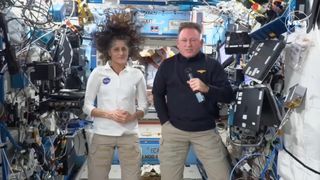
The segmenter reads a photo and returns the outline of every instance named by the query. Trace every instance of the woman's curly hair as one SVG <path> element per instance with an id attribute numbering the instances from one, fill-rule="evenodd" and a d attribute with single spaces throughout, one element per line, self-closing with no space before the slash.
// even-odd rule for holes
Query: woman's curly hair
<path id="1" fill-rule="evenodd" d="M 124 11 L 120 12 L 115 12 L 111 13 L 109 12 L 106 18 L 106 24 L 99 33 L 98 31 L 95 35 L 96 47 L 99 52 L 101 52 L 104 59 L 109 60 L 110 58 L 107 52 L 112 47 L 112 43 L 116 40 L 125 40 L 129 48 L 129 57 L 135 59 L 139 58 L 139 53 L 140 49 L 139 47 L 143 40 L 140 33 L 140 27 L 137 23 L 133 14 L 133 12 L 127 12 Z"/>

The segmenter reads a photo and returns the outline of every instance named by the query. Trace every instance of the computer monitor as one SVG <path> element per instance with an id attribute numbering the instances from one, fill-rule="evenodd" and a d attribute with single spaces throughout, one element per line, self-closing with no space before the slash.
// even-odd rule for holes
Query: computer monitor
<path id="1" fill-rule="evenodd" d="M 224 68 L 230 65 L 234 60 L 233 55 L 230 55 L 226 54 L 225 49 L 225 43 L 222 43 L 218 49 L 219 53 L 218 51 L 218 60 L 220 63 Z"/>

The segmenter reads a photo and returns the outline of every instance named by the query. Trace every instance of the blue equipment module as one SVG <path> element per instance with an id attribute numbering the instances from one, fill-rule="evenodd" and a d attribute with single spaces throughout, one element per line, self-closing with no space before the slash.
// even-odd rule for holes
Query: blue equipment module
<path id="1" fill-rule="evenodd" d="M 48 32 L 41 30 L 33 30 L 35 31 L 31 31 L 27 34 L 31 35 L 32 33 L 34 37 L 33 36 L 33 41 L 40 37 L 42 37 L 38 40 L 41 42 L 41 45 L 45 45 L 46 47 L 50 47 L 54 41 L 55 37 L 55 34 L 52 32 Z"/>
<path id="2" fill-rule="evenodd" d="M 66 9 L 64 3 L 61 3 L 57 4 L 53 4 L 51 11 L 52 17 L 54 22 L 60 22 L 64 20 L 65 19 Z"/>
<path id="3" fill-rule="evenodd" d="M 23 72 L 19 72 L 19 73 L 11 75 L 10 76 L 11 88 L 18 89 L 25 88 L 28 84 L 28 79 L 24 73 Z"/>

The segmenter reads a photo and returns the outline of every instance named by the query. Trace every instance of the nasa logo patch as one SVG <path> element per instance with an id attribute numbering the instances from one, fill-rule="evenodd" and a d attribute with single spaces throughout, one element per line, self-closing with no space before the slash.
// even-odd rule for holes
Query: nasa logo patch
<path id="1" fill-rule="evenodd" d="M 107 77 L 103 79 L 103 84 L 105 84 L 105 85 L 109 83 L 110 83 L 111 79 L 108 77 Z"/>

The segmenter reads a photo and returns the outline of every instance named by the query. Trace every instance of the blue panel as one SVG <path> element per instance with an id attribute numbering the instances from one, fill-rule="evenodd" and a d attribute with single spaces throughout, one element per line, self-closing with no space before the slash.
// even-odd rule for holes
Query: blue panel
<path id="1" fill-rule="evenodd" d="M 193 5 L 180 5 L 178 6 L 180 11 L 192 11 Z"/>
<path id="2" fill-rule="evenodd" d="M 11 88 L 18 89 L 20 89 L 26 87 L 26 86 L 28 83 L 27 77 L 21 72 L 18 73 L 13 75 L 10 75 L 11 83 Z"/>
<path id="3" fill-rule="evenodd" d="M 91 47 L 91 51 L 90 62 L 90 70 L 94 70 L 92 69 L 96 68 L 97 64 L 97 51 L 95 47 Z"/>
<path id="4" fill-rule="evenodd" d="M 145 164 L 158 164 L 160 163 L 158 157 L 160 144 L 159 146 L 159 138 L 140 138 L 140 144 L 142 152 L 142 163 Z M 197 160 L 196 156 L 192 148 L 191 148 L 187 156 L 186 164 L 189 165 L 198 163 Z M 116 150 L 114 154 L 114 158 L 112 162 L 114 164 L 120 164 L 119 162 L 118 151 Z"/>
<path id="5" fill-rule="evenodd" d="M 142 138 L 141 137 L 140 142 L 142 153 L 142 163 L 145 164 L 159 164 L 158 153 L 159 155 L 159 138 Z"/>
<path id="6" fill-rule="evenodd" d="M 229 126 L 233 126 L 234 124 L 234 112 L 235 114 L 234 109 L 230 109 L 229 111 L 228 120 L 228 124 Z"/>
<path id="7" fill-rule="evenodd" d="M 184 11 L 139 11 L 137 14 L 137 19 L 142 25 L 141 32 L 144 36 L 151 37 L 176 37 L 178 33 L 178 29 L 181 22 L 191 21 L 190 20 L 190 16 L 191 18 L 190 12 Z"/>
<path id="8" fill-rule="evenodd" d="M 51 13 L 53 17 L 53 21 L 55 22 L 59 22 L 63 21 L 65 17 L 66 11 L 64 3 L 59 3 L 61 4 L 55 4 L 52 6 Z"/>
<path id="9" fill-rule="evenodd" d="M 40 40 L 44 45 L 49 46 L 53 43 L 55 37 L 53 32 L 51 32 L 49 33 L 48 32 L 41 30 L 33 30 L 35 31 L 30 31 L 29 34 L 33 34 L 34 38 L 33 40 L 37 39 L 37 38 L 41 37 Z M 48 34 L 44 36 L 42 35 L 46 34 L 47 33 L 48 33 Z"/>

